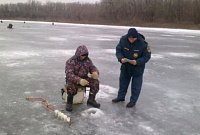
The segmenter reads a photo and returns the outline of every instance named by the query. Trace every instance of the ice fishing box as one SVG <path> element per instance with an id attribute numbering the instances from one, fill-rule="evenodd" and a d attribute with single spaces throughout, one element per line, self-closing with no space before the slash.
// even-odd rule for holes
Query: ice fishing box
<path id="1" fill-rule="evenodd" d="M 86 87 L 82 86 L 78 86 L 78 90 L 77 93 L 73 98 L 73 104 L 76 104 L 83 103 L 84 99 L 84 95 L 86 91 Z M 64 95 L 65 93 L 64 97 L 65 95 L 65 101 L 67 104 L 67 97 L 68 97 L 66 85 L 64 85 L 64 88 L 63 88 L 65 92 Z"/>

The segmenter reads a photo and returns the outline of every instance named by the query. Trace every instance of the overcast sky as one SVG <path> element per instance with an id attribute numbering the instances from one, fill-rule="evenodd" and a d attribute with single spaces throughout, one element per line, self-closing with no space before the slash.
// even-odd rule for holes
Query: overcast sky
<path id="1" fill-rule="evenodd" d="M 45 3 L 46 1 L 57 2 L 86 2 L 93 3 L 101 1 L 99 0 L 35 0 L 37 1 L 41 1 L 39 2 Z M 14 3 L 23 2 L 23 3 L 29 1 L 27 0 L 0 0 L 0 4 Z"/>

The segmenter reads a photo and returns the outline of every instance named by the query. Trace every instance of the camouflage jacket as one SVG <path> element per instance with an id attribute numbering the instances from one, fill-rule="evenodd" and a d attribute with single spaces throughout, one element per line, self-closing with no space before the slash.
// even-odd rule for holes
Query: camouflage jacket
<path id="1" fill-rule="evenodd" d="M 73 56 L 69 59 L 66 61 L 65 71 L 66 75 L 66 80 L 69 81 L 70 81 L 78 85 L 81 78 L 85 79 L 88 78 L 88 73 L 97 72 L 99 75 L 99 72 L 97 68 L 96 68 L 91 60 L 88 56 L 83 60 L 80 60 L 79 57 L 84 54 L 88 54 L 89 56 L 88 48 L 87 50 L 86 46 L 82 45 L 83 46 L 79 46 L 76 51 L 74 56 Z"/>

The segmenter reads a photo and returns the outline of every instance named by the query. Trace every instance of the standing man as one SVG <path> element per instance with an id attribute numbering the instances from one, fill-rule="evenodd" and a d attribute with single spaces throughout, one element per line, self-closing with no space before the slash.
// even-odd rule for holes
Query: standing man
<path id="1" fill-rule="evenodd" d="M 144 69 L 145 69 L 145 63 L 146 63 L 150 60 L 151 56 L 151 52 L 150 48 L 145 40 L 145 38 L 143 35 L 139 34 L 135 28 L 130 28 L 127 34 L 123 36 L 122 37 L 116 47 L 116 56 L 118 60 L 121 64 L 121 71 L 119 81 L 119 89 L 117 98 L 113 99 L 112 102 L 116 103 L 121 101 L 125 101 L 125 98 L 130 81 L 131 81 L 131 93 L 130 102 L 125 106 L 129 108 L 135 106 L 140 94 L 142 85 Z"/>
<path id="2" fill-rule="evenodd" d="M 73 97 L 73 96 L 77 94 L 78 86 L 78 85 L 85 86 L 89 86 L 90 88 L 89 98 L 87 102 L 87 105 L 90 105 L 97 108 L 100 108 L 100 104 L 95 101 L 96 94 L 98 93 L 99 89 L 99 79 L 98 81 L 99 72 L 97 68 L 94 65 L 91 59 L 88 57 L 89 53 L 87 48 L 85 47 L 87 46 L 82 45 L 77 48 L 74 56 L 67 60 L 65 69 L 66 77 L 67 95 L 68 93 L 66 109 L 68 111 L 72 111 Z M 91 77 L 88 77 L 88 73 L 92 74 L 91 75 Z"/>

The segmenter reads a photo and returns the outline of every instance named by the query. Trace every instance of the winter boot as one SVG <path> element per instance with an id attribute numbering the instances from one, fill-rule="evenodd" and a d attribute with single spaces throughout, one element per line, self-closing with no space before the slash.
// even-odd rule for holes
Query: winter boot
<path id="1" fill-rule="evenodd" d="M 66 111 L 72 111 L 73 97 L 74 96 L 69 96 L 68 94 L 67 100 Z"/>
<path id="2" fill-rule="evenodd" d="M 100 108 L 100 104 L 95 101 L 96 93 L 91 93 L 90 91 L 89 96 L 89 98 L 87 102 L 87 105 L 90 105 L 96 108 Z"/>
<path id="3" fill-rule="evenodd" d="M 125 99 L 116 98 L 111 101 L 115 103 L 122 101 L 125 101 Z"/>
<path id="4" fill-rule="evenodd" d="M 126 106 L 127 108 L 131 108 L 131 107 L 135 106 L 135 104 L 137 103 L 133 102 L 130 101 Z"/>

